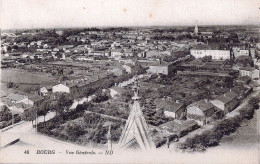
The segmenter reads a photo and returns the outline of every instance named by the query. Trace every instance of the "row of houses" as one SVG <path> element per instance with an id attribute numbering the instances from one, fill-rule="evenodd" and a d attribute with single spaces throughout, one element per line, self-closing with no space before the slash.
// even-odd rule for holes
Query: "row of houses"
<path id="1" fill-rule="evenodd" d="M 72 80 L 67 80 L 61 83 L 51 86 L 44 86 L 40 88 L 40 94 L 44 96 L 47 96 L 48 94 L 55 93 L 73 93 L 71 94 L 77 93 L 81 93 L 86 91 L 86 89 L 89 89 L 92 84 L 104 79 L 112 75 L 113 74 L 109 72 L 105 72 L 96 76 L 86 77 L 78 79 Z"/>
<path id="2" fill-rule="evenodd" d="M 166 117 L 168 117 L 176 119 L 182 119 L 186 117 L 188 121 L 189 120 L 193 120 L 195 121 L 199 124 L 198 125 L 202 126 L 213 120 L 212 119 L 213 115 L 217 115 L 220 114 L 224 115 L 230 112 L 236 108 L 244 97 L 238 96 L 240 95 L 235 92 L 231 90 L 219 96 L 212 100 L 204 99 L 194 102 L 190 105 L 186 106 L 182 103 L 178 101 L 173 101 L 170 99 L 156 99 L 153 104 L 157 104 L 156 108 L 163 111 Z M 248 91 L 252 91 L 252 89 Z"/>

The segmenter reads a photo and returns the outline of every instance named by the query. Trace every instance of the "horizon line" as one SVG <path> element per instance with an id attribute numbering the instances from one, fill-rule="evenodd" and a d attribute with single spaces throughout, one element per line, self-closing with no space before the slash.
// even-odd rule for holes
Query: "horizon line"
<path id="1" fill-rule="evenodd" d="M 12 30 L 27 30 L 32 29 L 30 30 L 37 29 L 75 29 L 92 28 L 111 28 L 163 28 L 180 27 L 194 27 L 195 25 L 195 24 L 193 25 L 154 25 L 138 26 L 132 25 L 134 26 L 81 26 L 61 27 L 35 27 L 29 28 L 31 27 L 17 28 L 0 28 L 1 31 Z M 217 26 L 253 26 L 260 27 L 260 24 L 209 24 L 199 25 L 199 24 L 196 26 L 200 27 Z"/>

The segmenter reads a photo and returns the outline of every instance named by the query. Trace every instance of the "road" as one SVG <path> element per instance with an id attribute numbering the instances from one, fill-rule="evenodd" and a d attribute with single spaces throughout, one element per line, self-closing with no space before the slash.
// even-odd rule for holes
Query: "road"
<path id="1" fill-rule="evenodd" d="M 1 138 L 0 143 L 1 146 L 4 146 L 9 143 L 15 139 L 20 138 L 20 139 L 24 138 L 27 139 L 27 138 L 23 136 L 27 134 L 35 133 L 35 128 L 33 128 L 32 123 L 31 121 L 23 121 L 23 122 L 16 124 L 12 129 L 12 126 L 6 128 L 4 128 L 8 130 L 4 131 L 1 131 L 0 134 Z M 49 112 L 45 117 L 45 119 L 46 121 L 54 117 L 55 115 L 55 113 L 53 112 Z M 38 119 L 39 123 L 44 121 L 44 117 L 42 116 L 38 117 Z"/>

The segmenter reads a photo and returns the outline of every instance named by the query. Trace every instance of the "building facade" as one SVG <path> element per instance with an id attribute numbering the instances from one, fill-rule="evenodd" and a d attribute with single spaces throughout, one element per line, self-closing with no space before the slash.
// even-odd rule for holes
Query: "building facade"
<path id="1" fill-rule="evenodd" d="M 188 106 L 187 107 L 187 119 L 190 120 L 194 120 L 201 126 L 206 125 L 209 120 L 214 113 L 215 111 L 214 105 L 209 101 L 205 99 L 206 100 L 201 100 L 193 103 Z"/>
<path id="2" fill-rule="evenodd" d="M 223 111 L 224 113 L 225 114 L 232 111 L 238 104 L 239 102 L 238 98 L 238 94 L 234 93 L 236 92 L 230 91 L 228 92 L 227 92 L 222 95 L 211 101 L 212 104 Z"/>
<path id="3" fill-rule="evenodd" d="M 190 52 L 190 54 L 196 58 L 202 58 L 206 56 L 211 56 L 213 60 L 223 60 L 230 59 L 230 51 L 228 50 L 212 50 L 208 49 L 210 50 L 196 49 L 191 49 Z"/>

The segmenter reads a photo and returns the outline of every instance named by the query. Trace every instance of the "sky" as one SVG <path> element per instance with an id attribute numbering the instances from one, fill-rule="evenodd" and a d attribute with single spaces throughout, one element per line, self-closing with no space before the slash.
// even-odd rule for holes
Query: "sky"
<path id="1" fill-rule="evenodd" d="M 55 28 L 78 27 L 98 27 L 102 26 L 106 27 L 117 26 L 168 26 L 189 25 L 193 25 L 197 22 L 198 25 L 245 25 L 252 24 L 259 25 L 260 17 L 260 0 L 0 0 L 1 4 L 1 17 L 0 21 L 1 29 L 37 28 Z"/>

